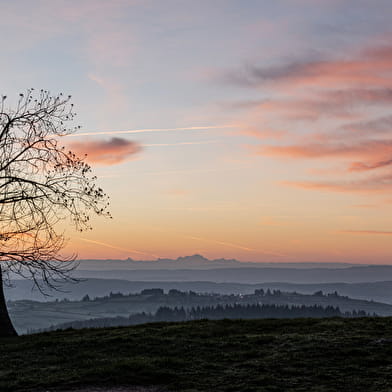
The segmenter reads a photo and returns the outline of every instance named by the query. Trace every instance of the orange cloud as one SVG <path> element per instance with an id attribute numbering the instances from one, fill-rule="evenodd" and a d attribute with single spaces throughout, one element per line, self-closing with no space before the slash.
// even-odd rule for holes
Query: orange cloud
<path id="1" fill-rule="evenodd" d="M 86 153 L 88 162 L 100 165 L 112 165 L 121 163 L 132 159 L 136 153 L 138 153 L 141 149 L 140 145 L 136 143 L 122 138 L 114 137 L 107 141 L 97 141 L 75 142 L 69 144 L 70 149 L 78 155 L 82 156 Z"/>

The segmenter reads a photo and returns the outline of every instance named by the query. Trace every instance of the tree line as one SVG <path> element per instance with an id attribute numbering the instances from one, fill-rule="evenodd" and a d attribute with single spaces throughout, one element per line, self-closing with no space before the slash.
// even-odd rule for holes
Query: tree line
<path id="1" fill-rule="evenodd" d="M 80 301 L 85 302 L 95 302 L 114 299 L 137 297 L 146 297 L 154 300 L 161 297 L 178 298 L 191 298 L 200 297 L 213 299 L 225 297 L 226 298 L 251 299 L 257 299 L 261 297 L 268 298 L 272 297 L 275 298 L 279 297 L 279 298 L 296 295 L 296 296 L 328 298 L 338 298 L 347 299 L 350 297 L 341 295 L 336 291 L 329 293 L 325 293 L 322 291 L 317 291 L 312 294 L 304 294 L 296 292 L 287 292 L 276 289 L 255 289 L 253 294 L 232 294 L 208 293 L 203 293 L 191 291 L 181 291 L 177 289 L 171 289 L 166 292 L 161 288 L 152 288 L 150 289 L 144 289 L 139 293 L 133 293 L 111 292 L 108 295 L 91 297 L 88 293 L 82 297 Z M 66 298 L 61 299 L 54 302 L 79 302 L 77 299 L 72 301 Z"/>

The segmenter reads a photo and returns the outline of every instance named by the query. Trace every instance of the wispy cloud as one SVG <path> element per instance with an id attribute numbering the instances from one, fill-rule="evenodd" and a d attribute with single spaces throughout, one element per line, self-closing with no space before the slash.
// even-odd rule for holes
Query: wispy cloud
<path id="1" fill-rule="evenodd" d="M 389 166 L 392 165 L 392 159 L 388 159 L 388 160 L 379 161 L 371 163 L 367 162 L 353 162 L 350 167 L 349 170 L 351 171 L 362 172 L 376 169 Z"/>
<path id="2" fill-rule="evenodd" d="M 369 135 L 382 134 L 389 133 L 392 128 L 392 116 L 383 116 L 378 118 L 345 124 L 342 126 L 342 130 L 355 132 L 356 135 L 368 134 Z"/>
<path id="3" fill-rule="evenodd" d="M 390 165 L 392 162 L 388 157 L 392 156 L 392 140 L 367 140 L 365 141 L 340 143 L 326 140 L 326 143 L 301 144 L 284 146 L 261 146 L 256 150 L 260 155 L 280 157 L 286 157 L 300 159 L 309 158 L 307 159 L 334 158 L 338 157 L 350 159 L 359 158 L 363 160 L 359 162 L 352 162 L 348 170 L 351 171 L 362 171 L 374 169 L 381 167 Z M 378 160 L 383 157 L 385 159 Z"/>
<path id="4" fill-rule="evenodd" d="M 388 45 L 375 45 L 377 46 L 367 48 L 351 56 L 351 58 L 339 59 L 303 59 L 279 65 L 267 67 L 260 67 L 256 65 L 248 66 L 236 71 L 228 72 L 223 77 L 225 82 L 246 87 L 257 87 L 264 86 L 268 84 L 278 84 L 286 87 L 310 86 L 314 87 L 345 86 L 352 86 L 365 85 L 376 86 L 384 88 L 392 86 L 392 81 L 388 74 L 392 64 L 392 46 Z"/>

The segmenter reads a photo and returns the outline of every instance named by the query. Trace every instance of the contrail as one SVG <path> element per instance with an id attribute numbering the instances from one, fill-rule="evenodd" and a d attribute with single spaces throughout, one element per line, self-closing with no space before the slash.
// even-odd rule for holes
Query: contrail
<path id="1" fill-rule="evenodd" d="M 110 244 L 98 241 L 82 238 L 80 237 L 79 239 L 83 241 L 99 245 L 113 249 L 124 251 L 131 253 L 135 253 L 143 255 L 152 256 L 156 258 L 159 258 L 160 256 L 153 254 L 147 253 L 140 251 L 132 249 L 130 249 L 114 246 Z"/>
<path id="2" fill-rule="evenodd" d="M 143 144 L 141 145 L 147 147 L 162 146 L 169 146 L 188 145 L 193 145 L 212 144 L 217 143 L 220 141 L 218 140 L 213 140 L 209 141 L 191 142 L 167 143 L 163 143 L 147 144 Z"/>
<path id="3" fill-rule="evenodd" d="M 372 230 L 340 230 L 339 233 L 354 234 L 363 234 L 368 235 L 366 234 L 373 235 L 392 235 L 392 231 L 388 231 Z"/>
<path id="4" fill-rule="evenodd" d="M 186 235 L 185 238 L 187 238 L 195 240 L 210 242 L 214 243 L 231 247 L 247 251 L 254 252 L 256 251 L 256 249 L 250 248 L 235 244 L 221 241 L 210 239 L 203 238 L 194 236 L 190 236 Z"/>
<path id="5" fill-rule="evenodd" d="M 144 133 L 151 132 L 157 132 L 192 131 L 196 131 L 212 129 L 219 129 L 236 128 L 235 126 L 227 125 L 213 125 L 209 126 L 189 127 L 167 128 L 159 128 L 143 129 L 127 130 L 111 131 L 89 132 L 70 134 L 65 136 L 69 137 L 90 136 L 103 135 L 126 134 Z"/>
<path id="6" fill-rule="evenodd" d="M 187 235 L 181 234 L 174 232 L 170 233 L 179 237 L 193 240 L 206 242 L 213 243 L 225 246 L 243 250 L 250 252 L 259 253 L 271 256 L 280 257 L 286 257 L 287 255 L 277 252 L 266 250 L 255 249 L 238 244 L 233 243 L 229 242 L 221 241 L 209 238 L 205 238 L 197 236 Z M 168 229 L 154 226 L 149 226 L 148 229 L 164 233 L 168 233 Z"/>
<path id="7" fill-rule="evenodd" d="M 244 250 L 249 252 L 253 252 L 260 253 L 272 256 L 274 256 L 282 257 L 286 255 L 284 255 L 280 253 L 270 251 L 260 250 L 243 246 L 241 245 L 231 243 L 212 239 L 208 239 L 200 237 L 186 235 L 182 237 L 200 241 L 202 241 L 209 242 L 238 249 Z"/>

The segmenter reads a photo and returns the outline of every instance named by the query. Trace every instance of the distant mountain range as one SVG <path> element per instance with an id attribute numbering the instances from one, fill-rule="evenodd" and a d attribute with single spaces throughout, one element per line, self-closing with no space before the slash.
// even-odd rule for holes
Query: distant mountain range
<path id="1" fill-rule="evenodd" d="M 178 269 L 207 269 L 230 268 L 242 268 L 246 267 L 255 268 L 319 268 L 346 268 L 356 265 L 347 263 L 314 263 L 310 262 L 300 263 L 276 263 L 254 262 L 244 262 L 233 259 L 227 259 L 223 258 L 211 260 L 199 254 L 189 256 L 179 257 L 175 259 L 161 258 L 154 260 L 134 260 L 130 258 L 121 260 L 117 259 L 89 259 L 79 260 L 79 269 L 86 270 L 150 270 L 163 269 L 167 270 Z"/>
<path id="2" fill-rule="evenodd" d="M 105 269 L 87 270 L 81 265 L 74 273 L 76 277 L 86 278 L 124 279 L 134 281 L 196 281 L 225 282 L 250 283 L 277 282 L 304 283 L 320 283 L 339 282 L 354 283 L 363 282 L 392 281 L 392 266 L 352 266 L 344 268 L 299 268 L 256 266 L 222 268 L 189 268 L 187 265 L 182 268 L 150 269 L 136 269 L 126 268 L 125 264 L 122 269 Z"/>

